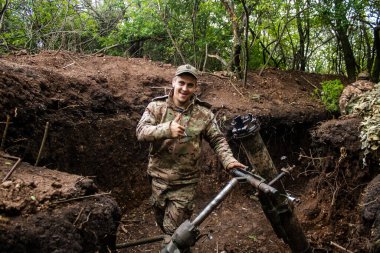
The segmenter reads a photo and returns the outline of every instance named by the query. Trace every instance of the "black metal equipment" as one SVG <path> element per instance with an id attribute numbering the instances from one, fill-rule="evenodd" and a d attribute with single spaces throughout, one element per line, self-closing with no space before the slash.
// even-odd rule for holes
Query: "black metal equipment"
<path id="1" fill-rule="evenodd" d="M 283 215 L 284 213 L 287 217 L 291 209 L 283 203 L 281 203 L 282 207 L 275 201 L 279 198 L 280 192 L 268 184 L 266 184 L 262 178 L 245 170 L 236 169 L 232 172 L 236 177 L 230 180 L 228 184 L 218 194 L 203 210 L 192 222 L 187 220 L 179 226 L 172 236 L 171 240 L 161 251 L 161 253 L 185 253 L 190 247 L 194 246 L 199 237 L 199 232 L 198 227 L 210 214 L 226 197 L 239 182 L 248 182 L 255 187 L 259 194 L 259 198 L 266 216 L 270 221 L 273 228 L 277 235 L 285 241 L 288 244 L 294 253 L 310 253 L 312 249 L 303 234 L 302 229 L 300 232 L 298 226 L 294 231 L 299 232 L 299 239 L 295 240 L 290 240 L 288 234 L 289 230 L 283 228 L 283 224 L 289 224 L 290 228 L 294 227 L 291 215 L 290 219 L 282 222 Z M 287 173 L 280 173 L 281 174 L 275 178 L 277 179 L 271 181 L 272 184 Z"/>
<path id="2" fill-rule="evenodd" d="M 258 119 L 251 114 L 249 114 L 242 116 L 240 115 L 235 117 L 231 124 L 233 128 L 232 129 L 232 136 L 234 139 L 238 139 L 246 137 L 255 133 L 260 130 L 260 123 Z"/>
<path id="3" fill-rule="evenodd" d="M 187 220 L 180 225 L 172 235 L 168 244 L 161 249 L 160 253 L 186 253 L 197 241 L 200 237 L 200 232 L 198 228 L 200 225 L 216 208 L 228 195 L 239 182 L 248 182 L 257 190 L 260 202 L 266 216 L 269 220 L 277 236 L 283 239 L 289 246 L 293 253 L 311 253 L 312 249 L 305 237 L 302 230 L 294 220 L 295 217 L 290 214 L 292 212 L 287 203 L 283 203 L 280 191 L 271 186 L 273 184 L 288 173 L 283 172 L 276 176 L 268 185 L 263 178 L 246 170 L 236 169 L 231 172 L 235 177 L 231 179 L 228 183 L 206 207 L 197 215 L 193 221 Z M 116 245 L 116 248 L 125 248 L 148 243 L 159 241 L 164 239 L 165 235 L 149 238 L 133 242 L 125 243 Z M 286 199 L 291 200 L 291 197 L 286 196 Z M 277 202 L 281 199 L 281 203 Z"/>
<path id="4" fill-rule="evenodd" d="M 229 182 L 219 193 L 202 211 L 191 223 L 188 219 L 180 225 L 176 230 L 172 236 L 171 240 L 161 251 L 161 253 L 179 253 L 186 252 L 186 250 L 192 246 L 194 246 L 197 240 L 200 233 L 197 227 L 207 218 L 210 214 L 227 196 L 238 183 L 239 178 L 232 178 Z"/>

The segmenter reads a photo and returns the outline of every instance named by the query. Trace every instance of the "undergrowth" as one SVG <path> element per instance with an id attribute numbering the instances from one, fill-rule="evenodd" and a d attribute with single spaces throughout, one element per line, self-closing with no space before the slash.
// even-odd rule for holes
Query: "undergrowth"
<path id="1" fill-rule="evenodd" d="M 320 98 L 322 102 L 325 106 L 328 111 L 331 112 L 338 112 L 339 110 L 339 99 L 344 87 L 340 80 L 336 79 L 337 80 L 331 80 L 322 82 L 321 85 L 321 89 L 315 88 L 313 94 L 319 98 Z"/>

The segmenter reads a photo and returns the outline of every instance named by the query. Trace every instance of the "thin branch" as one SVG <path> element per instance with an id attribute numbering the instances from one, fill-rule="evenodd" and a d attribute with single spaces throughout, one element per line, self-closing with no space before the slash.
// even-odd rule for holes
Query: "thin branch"
<path id="1" fill-rule="evenodd" d="M 371 201 L 367 202 L 363 204 L 358 205 L 361 207 L 364 207 L 369 205 L 378 201 L 380 197 L 378 196 L 377 198 Z"/>
<path id="2" fill-rule="evenodd" d="M 90 195 L 78 197 L 69 199 L 61 200 L 51 203 L 53 204 L 57 204 L 64 203 L 77 200 L 81 200 L 89 198 L 101 196 L 105 195 L 109 195 L 112 193 L 110 192 L 106 193 L 103 193 Z"/>
<path id="3" fill-rule="evenodd" d="M 313 84 L 307 79 L 303 76 L 301 74 L 301 78 L 302 78 L 309 84 L 313 87 L 318 90 L 320 90 L 318 87 Z"/>
<path id="4" fill-rule="evenodd" d="M 205 57 L 203 65 L 202 71 L 206 71 L 206 66 L 208 55 L 208 45 L 206 42 L 205 49 Z"/>
<path id="5" fill-rule="evenodd" d="M 115 47 L 121 46 L 121 45 L 120 43 L 116 43 L 118 44 L 111 45 L 103 48 L 95 52 L 94 54 L 96 54 L 106 51 Z"/>
<path id="6" fill-rule="evenodd" d="M 49 126 L 49 122 L 47 122 L 45 128 L 44 134 L 41 144 L 37 158 L 35 163 L 34 166 L 37 166 L 40 159 L 41 154 L 45 144 L 48 132 Z"/>
<path id="7" fill-rule="evenodd" d="M 5 143 L 6 138 L 8 129 L 10 122 L 10 117 L 8 114 L 6 117 L 6 124 L 3 132 L 0 148 L 0 150 L 3 150 Z"/>
<path id="8" fill-rule="evenodd" d="M 84 210 L 84 207 L 82 207 L 74 222 L 73 225 L 75 226 L 77 222 L 82 214 Z"/>
<path id="9" fill-rule="evenodd" d="M 245 96 L 237 89 L 237 88 L 230 79 L 230 83 L 235 90 L 243 97 Z"/>
<path id="10" fill-rule="evenodd" d="M 331 245 L 339 249 L 344 251 L 345 252 L 349 253 L 353 253 L 353 252 L 343 247 L 332 241 L 331 240 L 330 245 Z"/>
<path id="11" fill-rule="evenodd" d="M 212 58 L 216 58 L 218 60 L 226 67 L 228 67 L 228 65 L 227 61 L 223 59 L 223 58 L 216 54 L 215 55 L 209 54 L 207 56 Z"/>
<path id="12" fill-rule="evenodd" d="M 20 163 L 22 159 L 20 158 L 18 158 L 16 162 L 11 169 L 3 179 L 2 182 L 5 182 L 11 175 L 18 166 Z M 4 155 L 3 157 L 5 157 Z"/>

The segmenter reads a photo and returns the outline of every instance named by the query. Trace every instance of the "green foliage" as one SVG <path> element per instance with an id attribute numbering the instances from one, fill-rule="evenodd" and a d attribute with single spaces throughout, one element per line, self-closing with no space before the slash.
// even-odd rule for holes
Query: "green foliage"
<path id="1" fill-rule="evenodd" d="M 206 55 L 217 55 L 227 62 L 231 61 L 233 41 L 233 31 L 230 16 L 221 1 L 213 0 L 127 0 L 11 0 L 1 22 L 0 41 L 0 53 L 6 53 L 14 50 L 27 49 L 31 52 L 47 49 L 52 50 L 59 49 L 86 52 L 96 52 L 102 49 L 104 53 L 115 55 L 147 56 L 154 60 L 177 64 L 182 63 L 182 58 L 198 67 L 206 63 L 206 70 L 216 70 L 224 67 L 220 61 Z M 285 69 L 297 69 L 299 59 L 306 60 L 306 71 L 344 74 L 345 65 L 342 59 L 342 46 L 334 39 L 336 27 L 350 28 L 349 39 L 360 69 L 368 68 L 371 50 L 368 45 L 373 45 L 371 20 L 377 20 L 380 15 L 379 1 L 357 0 L 320 1 L 310 0 L 283 1 L 279 0 L 246 0 L 246 5 L 250 11 L 248 40 L 249 48 L 249 68 L 253 69 L 265 66 L 273 66 Z M 244 31 L 244 9 L 241 1 L 228 1 L 233 6 L 239 31 Z M 139 54 L 135 55 L 133 48 L 137 46 Z M 0 8 L 5 4 L 5 0 L 0 0 Z M 300 59 L 301 45 L 304 50 Z M 245 41 L 243 33 L 240 40 Z"/>
<path id="2" fill-rule="evenodd" d="M 321 83 L 322 90 L 316 89 L 314 90 L 314 94 L 317 95 L 325 106 L 328 111 L 333 112 L 338 112 L 339 110 L 339 99 L 344 87 L 340 80 L 336 79 L 336 80 L 325 81 Z"/>

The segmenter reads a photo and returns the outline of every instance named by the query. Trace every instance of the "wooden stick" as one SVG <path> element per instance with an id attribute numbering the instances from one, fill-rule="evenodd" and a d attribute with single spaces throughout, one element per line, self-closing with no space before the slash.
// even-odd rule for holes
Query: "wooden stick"
<path id="1" fill-rule="evenodd" d="M 70 66 L 75 64 L 75 61 L 71 63 L 61 68 L 65 69 Z"/>
<path id="2" fill-rule="evenodd" d="M 0 152 L 0 156 L 1 156 L 8 159 L 17 160 L 21 158 L 13 156 L 3 153 L 4 152 Z"/>
<path id="3" fill-rule="evenodd" d="M 237 89 L 237 88 L 230 79 L 230 83 L 233 87 L 233 89 L 234 87 L 236 91 L 243 97 L 245 96 Z"/>
<path id="4" fill-rule="evenodd" d="M 216 54 L 214 55 L 210 54 L 206 55 L 211 58 L 215 58 L 221 62 L 226 68 L 228 65 L 227 61 L 225 60 L 220 56 Z"/>
<path id="5" fill-rule="evenodd" d="M 17 168 L 21 161 L 21 158 L 18 158 L 17 162 L 15 163 L 11 169 L 7 174 L 2 181 L 3 182 L 5 182 L 10 176 L 16 168 Z"/>
<path id="6" fill-rule="evenodd" d="M 343 247 L 332 241 L 331 240 L 330 245 L 334 246 L 339 249 L 344 251 L 345 252 L 349 253 L 353 253 L 353 252 Z"/>
<path id="7" fill-rule="evenodd" d="M 302 78 L 313 87 L 318 90 L 320 90 L 318 87 L 313 84 L 307 79 L 303 76 L 301 75 Z"/>
<path id="8" fill-rule="evenodd" d="M 122 231 L 126 234 L 128 234 L 128 232 L 126 228 L 125 229 L 124 224 L 120 224 L 122 225 L 120 227 Z"/>
<path id="9" fill-rule="evenodd" d="M 170 89 L 173 88 L 168 86 L 162 87 L 154 86 L 152 87 L 148 87 L 151 89 Z"/>
<path id="10" fill-rule="evenodd" d="M 110 192 L 106 193 L 103 193 L 90 195 L 78 197 L 64 200 L 57 201 L 52 203 L 53 204 L 57 204 L 64 203 L 76 200 L 80 200 L 88 198 L 101 196 L 105 195 L 109 195 L 112 193 Z"/>
<path id="11" fill-rule="evenodd" d="M 119 244 L 116 244 L 116 248 L 119 249 L 124 248 L 128 248 L 134 246 L 141 245 L 145 244 L 152 243 L 164 240 L 167 235 L 159 235 L 157 236 L 146 238 L 141 239 L 136 241 L 123 243 Z"/>
<path id="12" fill-rule="evenodd" d="M 208 73 L 206 74 L 211 75 L 217 77 L 221 79 L 228 79 L 231 77 L 216 75 L 218 74 Z"/>
<path id="13" fill-rule="evenodd" d="M 37 166 L 42 152 L 44 145 L 45 144 L 48 131 L 49 126 L 49 122 L 47 122 L 45 128 L 44 134 L 41 144 L 37 158 L 34 166 Z"/>
<path id="14" fill-rule="evenodd" d="M 1 142 L 0 149 L 3 150 L 4 146 L 7 133 L 10 122 L 10 117 L 8 114 L 7 117 L 5 128 L 3 132 L 2 140 Z"/>
<path id="15" fill-rule="evenodd" d="M 75 226 L 79 219 L 82 214 L 83 210 L 84 212 L 84 207 L 82 207 L 79 213 L 76 218 L 76 219 L 73 224 Z"/>

